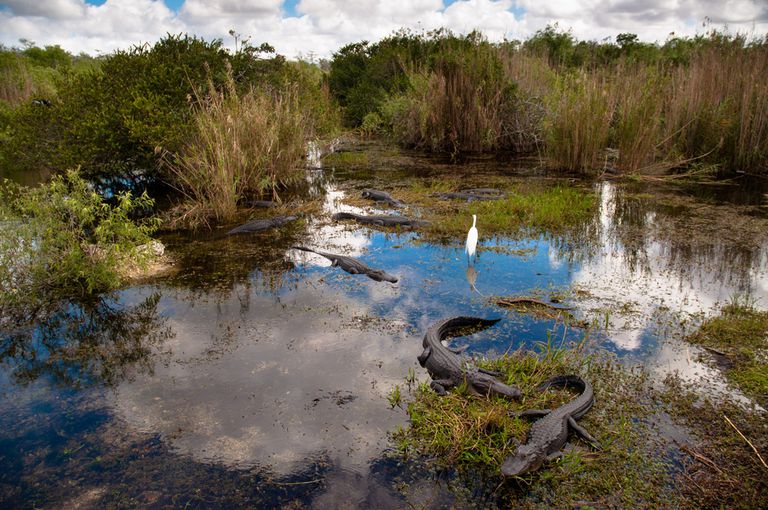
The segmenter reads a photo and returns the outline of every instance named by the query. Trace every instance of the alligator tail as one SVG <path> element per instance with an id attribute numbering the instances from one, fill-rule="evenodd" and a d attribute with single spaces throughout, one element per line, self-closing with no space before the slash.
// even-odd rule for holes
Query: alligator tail
<path id="1" fill-rule="evenodd" d="M 563 375 L 553 377 L 543 382 L 537 386 L 537 390 L 541 391 L 554 386 L 564 388 L 569 387 L 582 392 L 586 389 L 586 382 L 580 377 L 576 375 Z"/>
<path id="2" fill-rule="evenodd" d="M 316 253 L 315 250 L 306 247 L 298 246 L 293 246 L 290 248 L 303 251 Z"/>
<path id="3" fill-rule="evenodd" d="M 332 219 L 335 220 L 358 219 L 359 215 L 353 213 L 345 212 L 338 212 L 332 215 Z"/>

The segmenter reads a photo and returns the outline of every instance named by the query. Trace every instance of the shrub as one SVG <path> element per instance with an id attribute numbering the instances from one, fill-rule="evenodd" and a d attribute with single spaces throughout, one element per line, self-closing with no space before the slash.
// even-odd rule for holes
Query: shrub
<path id="1" fill-rule="evenodd" d="M 220 39 L 210 42 L 186 35 L 169 35 L 152 46 L 146 45 L 135 46 L 127 51 L 118 51 L 106 57 L 98 68 L 85 67 L 84 72 L 68 73 L 56 83 L 58 99 L 46 112 L 36 112 L 23 108 L 15 112 L 10 124 L 12 128 L 11 140 L 3 149 L 7 161 L 30 168 L 41 166 L 57 171 L 79 166 L 83 175 L 90 178 L 108 178 L 139 173 L 154 176 L 157 169 L 156 146 L 175 152 L 183 145 L 193 114 L 190 104 L 196 88 L 204 87 L 210 78 L 218 86 L 223 86 L 230 63 L 238 86 L 247 87 L 252 82 L 280 84 L 284 81 L 284 58 L 259 59 L 260 53 L 274 51 L 267 44 L 257 48 L 246 44 L 233 56 L 223 48 Z"/>
<path id="2" fill-rule="evenodd" d="M 117 288 L 123 280 L 121 266 L 131 262 L 141 263 L 152 255 L 136 248 L 150 241 L 149 236 L 158 224 L 153 220 L 134 221 L 130 215 L 150 207 L 153 202 L 145 195 L 134 197 L 127 193 L 116 196 L 114 205 L 110 205 L 87 184 L 76 171 L 70 171 L 64 176 L 54 177 L 50 183 L 36 188 L 26 188 L 6 181 L 0 193 L 0 218 L 3 232 L 0 238 L 0 309 L 8 315 L 14 310 L 28 308 L 47 301 L 68 298 L 83 298 Z"/>

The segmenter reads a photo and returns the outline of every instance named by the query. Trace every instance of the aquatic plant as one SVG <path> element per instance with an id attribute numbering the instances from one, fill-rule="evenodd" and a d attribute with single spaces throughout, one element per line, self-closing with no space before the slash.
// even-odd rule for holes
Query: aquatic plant
<path id="1" fill-rule="evenodd" d="M 449 191 L 459 184 L 445 179 L 426 187 L 417 183 L 407 192 L 399 193 L 408 203 L 416 203 L 429 208 L 424 217 L 432 223 L 423 230 L 429 235 L 446 236 L 463 236 L 467 229 L 467 218 L 474 213 L 478 216 L 478 228 L 486 236 L 500 234 L 512 235 L 531 234 L 539 234 L 545 232 L 560 232 L 578 225 L 590 218 L 596 209 L 597 204 L 592 193 L 570 187 L 522 185 L 505 188 L 506 197 L 498 200 L 472 201 L 436 200 L 432 195 L 439 191 Z"/>

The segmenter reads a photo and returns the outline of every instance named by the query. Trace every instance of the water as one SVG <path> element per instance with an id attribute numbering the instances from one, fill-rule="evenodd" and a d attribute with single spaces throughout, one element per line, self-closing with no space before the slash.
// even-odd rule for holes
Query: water
<path id="1" fill-rule="evenodd" d="M 734 295 L 748 295 L 764 307 L 768 301 L 768 248 L 760 190 L 739 198 L 732 187 L 693 198 L 685 189 L 653 186 L 629 190 L 608 182 L 588 183 L 599 196 L 600 207 L 593 220 L 576 233 L 515 239 L 481 237 L 478 262 L 469 270 L 461 238 L 434 245 L 422 242 L 418 233 L 395 234 L 330 222 L 330 213 L 340 210 L 366 212 L 342 202 L 343 197 L 369 185 L 381 187 L 436 175 L 437 170 L 476 175 L 521 174 L 509 166 L 485 161 L 449 168 L 398 155 L 398 166 L 378 170 L 308 169 L 307 194 L 323 199 L 323 212 L 283 229 L 249 236 L 225 236 L 226 228 L 202 234 L 168 234 L 162 238 L 177 263 L 177 272 L 124 290 L 87 307 L 67 306 L 33 331 L 20 331 L 3 339 L 0 394 L 0 507 L 234 507 L 395 508 L 425 504 L 435 508 L 468 505 L 446 482 L 444 474 L 423 470 L 416 460 L 403 465 L 390 455 L 389 433 L 408 421 L 404 410 L 388 406 L 386 395 L 413 370 L 421 380 L 427 376 L 416 362 L 424 329 L 438 318 L 462 314 L 504 318 L 491 329 L 464 339 L 470 355 L 487 356 L 546 340 L 559 344 L 582 341 L 585 332 L 560 320 L 539 319 L 498 308 L 487 301 L 486 296 L 565 293 L 578 318 L 600 325 L 590 337 L 630 363 L 642 363 L 660 375 L 678 369 L 688 378 L 720 376 L 695 360 L 679 336 Z M 321 257 L 289 248 L 298 244 L 351 255 L 399 277 L 395 285 L 346 274 Z M 403 479 L 411 485 L 406 495 L 396 489 Z M 707 229 L 701 236 L 690 232 L 691 223 Z"/>

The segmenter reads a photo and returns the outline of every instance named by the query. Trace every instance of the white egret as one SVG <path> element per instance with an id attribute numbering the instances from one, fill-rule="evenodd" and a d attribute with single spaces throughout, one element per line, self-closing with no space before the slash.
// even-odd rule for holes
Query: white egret
<path id="1" fill-rule="evenodd" d="M 477 215 L 473 214 L 473 222 L 472 226 L 469 230 L 466 241 L 466 251 L 468 258 L 468 265 L 471 258 L 475 255 L 478 238 L 478 231 L 476 227 L 476 216 Z"/>

